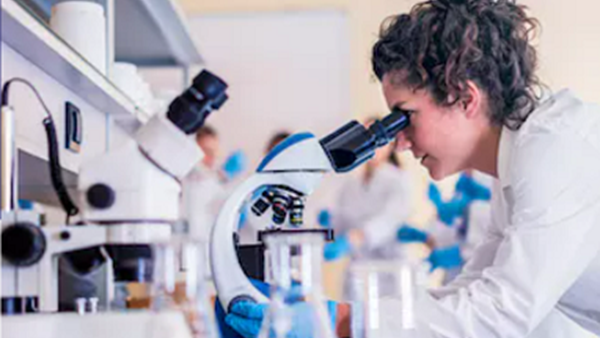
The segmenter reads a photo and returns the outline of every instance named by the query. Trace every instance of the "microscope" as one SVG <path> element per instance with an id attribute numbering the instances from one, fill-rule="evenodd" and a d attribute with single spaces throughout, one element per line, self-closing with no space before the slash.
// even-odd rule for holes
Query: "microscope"
<path id="1" fill-rule="evenodd" d="M 395 138 L 397 134 L 409 125 L 409 112 L 395 108 L 389 115 L 374 123 L 367 129 L 356 121 L 352 121 L 320 140 L 310 133 L 301 133 L 290 136 L 275 147 L 261 162 L 256 172 L 239 186 L 225 202 L 212 229 L 210 245 L 210 258 L 214 281 L 221 304 L 227 311 L 234 302 L 244 300 L 258 302 L 267 302 L 266 298 L 252 285 L 240 265 L 236 251 L 235 235 L 241 210 L 253 195 L 260 195 L 252 205 L 251 211 L 258 216 L 271 215 L 273 225 L 269 231 L 281 231 L 283 226 L 299 227 L 303 220 L 302 214 L 304 201 L 315 189 L 324 175 L 330 172 L 342 173 L 350 171 L 371 158 L 377 148 L 385 145 Z"/>
<path id="2" fill-rule="evenodd" d="M 130 325 L 124 318 L 109 322 L 70 319 L 77 314 L 52 314 L 58 311 L 59 287 L 58 261 L 60 257 L 68 257 L 81 272 L 92 270 L 101 261 L 109 261 L 112 266 L 106 283 L 151 282 L 153 270 L 152 244 L 170 241 L 172 223 L 179 221 L 181 181 L 203 157 L 202 151 L 189 136 L 201 127 L 211 112 L 220 108 L 228 98 L 226 94 L 227 83 L 204 69 L 193 81 L 192 85 L 171 103 L 166 114 L 155 116 L 139 129 L 133 139 L 120 148 L 108 152 L 81 165 L 78 180 L 78 190 L 82 219 L 79 224 L 40 226 L 38 219 L 30 212 L 16 210 L 16 182 L 14 170 L 14 137 L 11 128 L 12 110 L 7 104 L 3 106 L 2 141 L 3 186 L 2 203 L 2 305 L 3 315 L 31 313 L 51 314 L 47 316 L 36 315 L 4 316 L 7 333 L 22 334 L 33 317 L 39 325 L 41 336 L 59 335 L 53 331 L 63 325 L 70 325 L 69 330 L 61 331 L 60 336 L 64 337 L 66 332 L 102 336 L 92 331 L 94 325 L 101 332 L 114 331 L 111 326 Z M 54 134 L 54 142 L 49 142 L 52 178 L 60 199 L 68 214 L 73 215 L 77 209 L 70 200 L 58 173 L 56 140 Z M 104 320 L 112 315 L 118 317 L 118 313 L 105 313 Z M 113 287 L 109 284 L 106 288 L 110 294 Z M 49 331 L 43 332 L 44 324 Z"/>

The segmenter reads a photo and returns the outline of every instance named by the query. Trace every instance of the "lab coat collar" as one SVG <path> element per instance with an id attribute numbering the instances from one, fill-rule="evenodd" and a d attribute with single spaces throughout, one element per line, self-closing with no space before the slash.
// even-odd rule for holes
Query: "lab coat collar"
<path id="1" fill-rule="evenodd" d="M 498 154 L 497 165 L 498 178 L 502 186 L 503 187 L 509 185 L 508 181 L 509 175 L 510 165 L 509 165 L 515 140 L 515 133 L 517 132 L 511 130 L 504 125 L 501 132 L 499 148 Z"/>
<path id="2" fill-rule="evenodd" d="M 558 93 L 554 94 L 547 91 L 543 93 L 538 107 L 529 115 L 528 119 L 521 127 L 518 131 L 512 130 L 504 126 L 502 128 L 499 147 L 497 165 L 498 178 L 503 188 L 509 185 L 510 165 L 511 157 L 517 141 L 518 132 L 526 129 L 529 121 L 534 119 L 534 115 L 548 111 L 552 105 L 556 104 L 556 100 L 560 99 L 566 102 L 566 98 L 570 98 L 574 97 L 570 90 L 566 89 L 562 89 Z"/>

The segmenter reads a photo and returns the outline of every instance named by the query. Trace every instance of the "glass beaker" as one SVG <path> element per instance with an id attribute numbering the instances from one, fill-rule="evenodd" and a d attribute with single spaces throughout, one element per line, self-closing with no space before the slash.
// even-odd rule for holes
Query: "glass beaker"
<path id="1" fill-rule="evenodd" d="M 152 301 L 152 309 L 156 312 L 174 310 L 183 312 L 194 338 L 218 338 L 217 330 L 206 283 L 207 272 L 205 258 L 205 244 L 199 241 L 181 240 L 168 243 L 153 245 L 154 271 L 151 289 Z"/>
<path id="2" fill-rule="evenodd" d="M 284 338 L 295 337 L 298 330 L 302 330 L 308 336 L 315 338 L 334 338 L 334 332 L 323 294 L 321 273 L 324 238 L 324 233 L 320 231 L 304 230 L 283 230 L 279 232 L 269 233 L 263 237 L 267 250 L 268 264 L 266 274 L 267 280 L 271 285 L 270 304 L 262 325 L 259 337 L 264 338 Z"/>
<path id="3" fill-rule="evenodd" d="M 404 338 L 416 336 L 415 305 L 418 287 L 420 283 L 418 274 L 421 270 L 418 264 L 404 257 L 392 260 L 375 259 L 354 261 L 347 271 L 350 282 L 351 324 L 352 338 Z"/>

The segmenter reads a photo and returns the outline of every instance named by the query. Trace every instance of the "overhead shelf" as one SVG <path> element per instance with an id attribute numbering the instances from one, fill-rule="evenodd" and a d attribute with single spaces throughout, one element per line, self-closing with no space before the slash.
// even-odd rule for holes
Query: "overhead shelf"
<path id="1" fill-rule="evenodd" d="M 115 0 L 115 60 L 124 61 L 146 66 L 186 65 L 201 64 L 203 61 L 191 35 L 182 10 L 174 0 Z"/>
<path id="2" fill-rule="evenodd" d="M 203 60 L 189 30 L 185 16 L 182 9 L 175 0 L 96 0 L 96 2 L 105 3 L 109 1 L 114 1 L 115 49 L 115 61 L 130 62 L 142 66 L 184 66 L 202 64 Z M 18 0 L 24 3 L 39 15 L 44 21 L 49 22 L 52 5 L 59 0 Z"/>
<path id="3" fill-rule="evenodd" d="M 14 0 L 2 0 L 2 25 L 1 29 L 2 41 L 50 75 L 60 83 L 94 106 L 98 110 L 112 115 L 116 123 L 128 131 L 134 131 L 148 119 L 148 115 L 139 109 L 128 96 L 122 92 L 102 74 L 59 38 L 42 22 L 38 20 L 27 10 Z"/>

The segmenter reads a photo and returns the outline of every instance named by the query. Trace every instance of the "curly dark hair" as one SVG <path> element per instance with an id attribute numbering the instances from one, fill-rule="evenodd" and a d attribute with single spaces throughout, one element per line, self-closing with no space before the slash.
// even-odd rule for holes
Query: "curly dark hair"
<path id="1" fill-rule="evenodd" d="M 379 38 L 372 50 L 372 67 L 379 80 L 389 73 L 394 83 L 407 85 L 414 89 L 428 89 L 437 104 L 448 106 L 452 105 L 465 96 L 465 82 L 471 80 L 488 95 L 489 112 L 492 123 L 506 126 L 511 129 L 518 129 L 536 106 L 542 85 L 535 74 L 537 63 L 536 51 L 531 44 L 539 24 L 537 20 L 526 15 L 526 8 L 510 0 L 430 0 L 415 5 L 409 13 L 390 17 L 383 22 Z"/>

